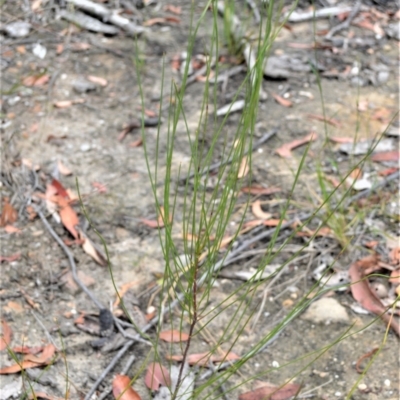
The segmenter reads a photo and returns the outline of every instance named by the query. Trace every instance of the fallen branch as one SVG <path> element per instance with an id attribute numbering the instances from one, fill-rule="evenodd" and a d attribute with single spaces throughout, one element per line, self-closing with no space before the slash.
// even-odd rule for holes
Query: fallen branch
<path id="1" fill-rule="evenodd" d="M 137 35 L 145 31 L 146 28 L 137 25 L 128 19 L 117 14 L 117 12 L 108 9 L 104 6 L 100 4 L 93 2 L 89 0 L 67 0 L 65 1 L 89 13 L 97 16 L 101 18 L 104 22 L 108 22 L 124 30 L 128 33 L 133 35 Z"/>
<path id="2" fill-rule="evenodd" d="M 357 0 L 357 1 L 352 10 L 348 16 L 346 20 L 341 23 L 340 23 L 334 27 L 326 34 L 325 39 L 330 39 L 337 33 L 342 30 L 347 29 L 349 28 L 351 23 L 354 19 L 360 10 L 362 1 L 361 0 Z"/>
<path id="3" fill-rule="evenodd" d="M 229 164 L 233 162 L 233 157 L 231 157 L 227 159 L 229 160 L 224 161 L 220 161 L 212 164 L 207 168 L 203 171 L 199 173 L 193 173 L 188 176 L 189 177 L 182 178 L 181 182 L 186 182 L 191 179 L 197 175 L 203 176 L 221 167 Z M 259 147 L 265 143 L 277 133 L 277 129 L 272 129 L 272 130 L 263 135 L 261 138 L 253 143 L 251 151 L 255 152 Z M 250 150 L 246 150 L 243 155 L 244 157 L 248 155 Z"/>

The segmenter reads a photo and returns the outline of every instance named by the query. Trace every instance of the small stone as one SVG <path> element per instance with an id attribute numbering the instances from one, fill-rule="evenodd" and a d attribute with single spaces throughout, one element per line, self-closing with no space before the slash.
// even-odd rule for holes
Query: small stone
<path id="1" fill-rule="evenodd" d="M 278 363 L 275 359 L 272 363 L 272 367 L 275 368 L 279 368 L 280 365 L 279 362 Z"/>
<path id="2" fill-rule="evenodd" d="M 73 81 L 72 85 L 75 92 L 80 93 L 84 93 L 96 90 L 96 84 L 82 77 L 79 78 Z"/>
<path id="3" fill-rule="evenodd" d="M 303 318 L 314 323 L 349 323 L 349 317 L 346 310 L 336 299 L 332 298 L 321 298 L 310 305 L 309 309 L 304 313 Z"/>
<path id="4" fill-rule="evenodd" d="M 27 22 L 23 21 L 15 21 L 5 26 L 4 29 L 8 36 L 15 38 L 20 38 L 28 36 L 31 26 L 31 24 Z"/>
<path id="5" fill-rule="evenodd" d="M 34 55 L 41 59 L 44 59 L 47 53 L 47 51 L 46 47 L 40 44 L 41 43 L 36 43 L 33 47 L 32 51 Z"/>
<path id="6" fill-rule="evenodd" d="M 382 84 L 387 82 L 389 78 L 389 72 L 385 71 L 379 71 L 377 75 L 377 80 L 379 84 Z"/>
<path id="7" fill-rule="evenodd" d="M 86 152 L 90 150 L 91 149 L 91 145 L 88 143 L 84 143 L 80 146 L 80 150 L 83 152 Z"/>
<path id="8" fill-rule="evenodd" d="M 363 392 L 365 392 L 367 389 L 367 385 L 363 383 L 362 383 L 358 385 L 358 389 Z"/>
<path id="9" fill-rule="evenodd" d="M 391 385 L 391 381 L 388 379 L 387 378 L 384 382 L 384 384 L 386 387 L 390 387 Z"/>

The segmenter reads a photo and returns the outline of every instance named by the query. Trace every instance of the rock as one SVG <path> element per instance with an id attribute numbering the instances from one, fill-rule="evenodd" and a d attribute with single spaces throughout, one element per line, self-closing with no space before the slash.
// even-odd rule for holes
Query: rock
<path id="1" fill-rule="evenodd" d="M 80 77 L 73 81 L 72 85 L 75 92 L 80 93 L 85 93 L 87 92 L 96 90 L 97 86 L 93 83 L 82 77 Z"/>
<path id="2" fill-rule="evenodd" d="M 332 323 L 349 323 L 349 317 L 346 310 L 336 299 L 332 298 L 322 298 L 317 300 L 311 304 L 307 311 L 303 314 L 302 318 L 317 324 L 318 323 L 323 323 L 327 324 Z"/>
<path id="3" fill-rule="evenodd" d="M 4 27 L 4 31 L 8 34 L 7 35 L 13 38 L 22 38 L 28 36 L 31 26 L 31 24 L 27 22 L 23 21 L 15 21 L 13 22 L 8 24 Z"/>

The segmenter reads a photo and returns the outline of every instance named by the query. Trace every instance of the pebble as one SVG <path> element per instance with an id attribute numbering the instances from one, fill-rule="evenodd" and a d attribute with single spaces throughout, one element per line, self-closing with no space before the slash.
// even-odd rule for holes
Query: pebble
<path id="1" fill-rule="evenodd" d="M 96 90 L 96 85 L 93 83 L 82 77 L 79 78 L 73 81 L 72 85 L 75 92 L 80 93 L 85 93 L 87 92 Z"/>
<path id="2" fill-rule="evenodd" d="M 90 150 L 91 149 L 91 145 L 88 143 L 84 143 L 80 146 L 80 150 L 83 152 L 86 152 Z"/>
<path id="3" fill-rule="evenodd" d="M 12 37 L 13 38 L 20 38 L 28 36 L 31 26 L 31 24 L 27 22 L 23 21 L 15 21 L 5 26 L 4 29 L 8 36 Z"/>
<path id="4" fill-rule="evenodd" d="M 336 299 L 332 298 L 321 298 L 310 305 L 308 309 L 304 314 L 302 318 L 315 323 L 349 323 L 349 317 L 346 310 Z"/>
<path id="5" fill-rule="evenodd" d="M 363 383 L 362 383 L 358 385 L 358 389 L 363 392 L 367 390 L 367 385 Z"/>

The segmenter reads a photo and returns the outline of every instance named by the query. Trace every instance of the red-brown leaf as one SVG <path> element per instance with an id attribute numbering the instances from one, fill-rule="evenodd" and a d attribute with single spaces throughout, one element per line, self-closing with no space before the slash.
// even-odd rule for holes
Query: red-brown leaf
<path id="1" fill-rule="evenodd" d="M 15 233 L 18 234 L 22 232 L 22 230 L 18 228 L 11 225 L 6 225 L 4 228 L 6 233 L 13 234 L 11 233 Z"/>
<path id="2" fill-rule="evenodd" d="M 11 340 L 12 332 L 10 327 L 6 321 L 2 319 L 1 322 L 1 328 L 0 347 L 0 351 L 1 351 L 9 347 Z"/>
<path id="3" fill-rule="evenodd" d="M 189 339 L 189 335 L 185 333 L 181 332 L 177 330 L 168 330 L 166 331 L 160 332 L 159 337 L 162 340 L 166 342 L 172 343 L 183 342 L 188 340 Z"/>
<path id="4" fill-rule="evenodd" d="M 338 121 L 332 118 L 328 118 L 321 115 L 309 114 L 307 116 L 308 118 L 320 121 L 327 123 L 336 127 L 341 127 L 341 123 Z"/>
<path id="5" fill-rule="evenodd" d="M 67 191 L 64 187 L 57 179 L 53 179 L 51 183 L 51 187 L 52 185 L 56 190 L 56 194 L 66 199 L 69 199 L 69 196 Z"/>
<path id="6" fill-rule="evenodd" d="M 288 399 L 292 397 L 298 393 L 301 387 L 300 385 L 296 384 L 289 383 L 280 388 L 277 386 L 266 383 L 265 385 L 260 387 L 257 389 L 244 393 L 239 396 L 239 400 L 284 400 Z"/>
<path id="7" fill-rule="evenodd" d="M 268 195 L 276 193 L 281 191 L 281 189 L 277 187 L 271 187 L 267 188 L 260 186 L 251 186 L 249 187 L 245 187 L 241 188 L 241 190 L 243 193 L 247 193 L 255 195 Z"/>
<path id="8" fill-rule="evenodd" d="M 33 347 L 25 346 L 16 346 L 11 349 L 16 353 L 27 354 L 36 354 L 42 352 L 44 348 L 43 346 L 37 346 Z"/>
<path id="9" fill-rule="evenodd" d="M 7 225 L 13 224 L 17 220 L 18 216 L 18 213 L 14 208 L 9 202 L 8 199 L 4 199 L 4 202 L 2 212 L 0 218 L 0 226 L 3 227 Z"/>
<path id="10" fill-rule="evenodd" d="M 316 141 L 317 137 L 316 133 L 312 132 L 310 134 L 301 139 L 295 140 L 289 143 L 285 144 L 276 150 L 275 152 L 282 157 L 286 158 L 290 158 L 292 156 L 291 151 L 292 150 L 298 147 L 308 143 L 311 141 Z"/>
<path id="11" fill-rule="evenodd" d="M 71 234 L 75 239 L 78 239 L 79 235 L 75 227 L 79 224 L 79 219 L 76 213 L 69 204 L 67 200 L 61 197 L 57 196 L 57 203 L 60 207 L 59 214 L 62 222 L 64 226 Z"/>
<path id="12" fill-rule="evenodd" d="M 15 364 L 8 367 L 3 368 L 0 370 L 0 374 L 10 374 L 14 373 L 19 372 L 23 369 L 33 368 L 42 366 L 49 365 L 52 360 L 55 353 L 55 349 L 54 345 L 50 344 L 44 347 L 43 351 L 39 357 L 29 354 L 24 357 L 23 361 L 18 364 Z"/>
<path id="13" fill-rule="evenodd" d="M 93 83 L 97 84 L 103 87 L 107 86 L 108 83 L 106 79 L 96 76 L 88 76 L 87 79 Z"/>
<path id="14" fill-rule="evenodd" d="M 371 160 L 377 162 L 382 162 L 395 161 L 399 161 L 400 157 L 400 151 L 398 150 L 394 150 L 392 151 L 388 151 L 376 153 L 372 155 Z"/>
<path id="15" fill-rule="evenodd" d="M 167 4 L 164 8 L 165 11 L 168 11 L 175 14 L 180 15 L 181 13 L 181 7 L 172 5 L 171 4 Z"/>
<path id="16" fill-rule="evenodd" d="M 10 256 L 0 256 L 0 263 L 4 261 L 7 262 L 11 262 L 15 261 L 19 259 L 21 255 L 20 253 L 17 253 Z"/>
<path id="17" fill-rule="evenodd" d="M 233 352 L 226 353 L 221 355 L 213 355 L 209 352 L 205 352 L 203 353 L 191 354 L 187 356 L 186 361 L 189 365 L 195 365 L 207 367 L 210 361 L 214 363 L 229 361 L 233 361 L 241 358 Z M 179 362 L 183 361 L 183 355 L 174 355 L 172 356 L 167 356 L 168 359 Z"/>
<path id="18" fill-rule="evenodd" d="M 382 320 L 389 324 L 395 333 L 400 337 L 400 326 L 395 317 L 388 315 L 385 311 L 386 309 L 379 299 L 371 289 L 367 280 L 364 275 L 364 271 L 378 261 L 376 257 L 365 257 L 365 258 L 353 263 L 349 269 L 349 273 L 351 280 L 351 291 L 354 298 L 361 306 L 372 313 L 380 316 Z"/>
<path id="19" fill-rule="evenodd" d="M 272 97 L 276 100 L 277 103 L 285 107 L 291 107 L 293 106 L 293 102 L 287 99 L 286 99 L 279 95 L 274 93 L 272 93 Z"/>
<path id="20" fill-rule="evenodd" d="M 32 393 L 29 394 L 28 399 L 31 400 L 37 400 L 38 398 L 42 399 L 51 400 L 65 400 L 65 397 L 62 398 L 54 396 L 55 395 L 50 395 L 44 392 L 39 391 L 35 391 L 34 394 Z"/>
<path id="21" fill-rule="evenodd" d="M 115 399 L 122 400 L 141 400 L 141 398 L 137 392 L 130 386 L 130 378 L 125 375 L 116 375 L 113 381 L 112 388 L 113 386 L 113 394 Z"/>
<path id="22" fill-rule="evenodd" d="M 165 367 L 158 363 L 152 363 L 148 366 L 145 378 L 145 383 L 147 387 L 151 390 L 158 390 L 160 386 L 165 386 L 169 387 L 171 384 L 171 380 L 169 372 Z"/>

